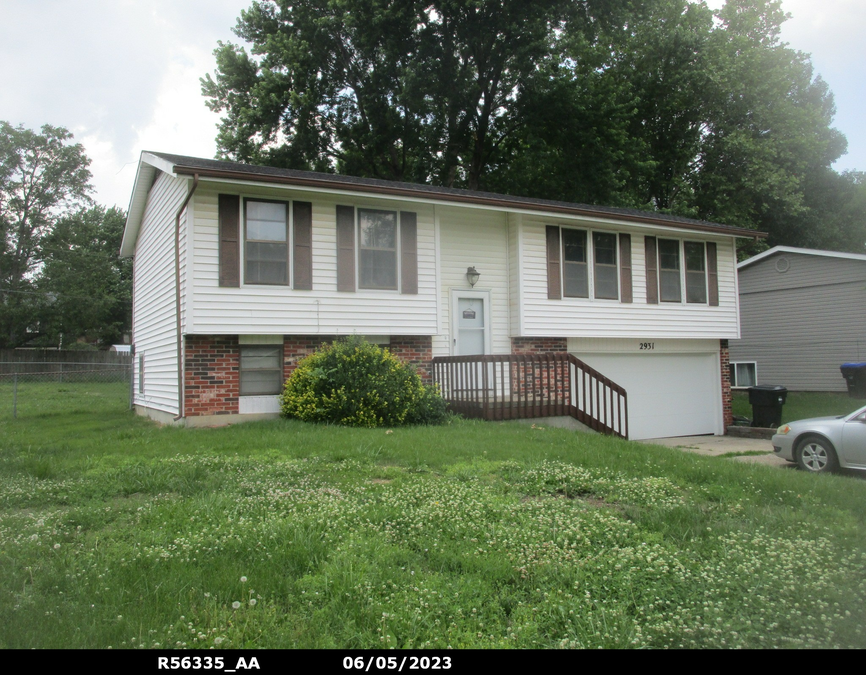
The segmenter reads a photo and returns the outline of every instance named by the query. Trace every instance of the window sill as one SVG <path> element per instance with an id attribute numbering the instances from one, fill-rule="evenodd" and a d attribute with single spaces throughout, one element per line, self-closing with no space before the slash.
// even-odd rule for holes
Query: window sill
<path id="1" fill-rule="evenodd" d="M 238 414 L 276 413 L 280 413 L 280 394 L 270 395 L 238 396 L 239 407 Z"/>

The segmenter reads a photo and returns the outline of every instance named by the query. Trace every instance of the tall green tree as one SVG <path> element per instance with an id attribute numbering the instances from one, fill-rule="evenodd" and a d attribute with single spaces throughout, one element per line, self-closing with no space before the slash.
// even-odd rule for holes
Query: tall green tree
<path id="1" fill-rule="evenodd" d="M 241 15 L 236 33 L 252 46 L 219 45 L 216 74 L 201 81 L 210 108 L 225 113 L 218 140 L 220 155 L 237 160 L 590 203 L 651 209 L 769 231 L 771 244 L 852 246 L 860 236 L 856 217 L 837 218 L 859 194 L 859 178 L 841 177 L 830 167 L 845 150 L 845 137 L 832 127 L 833 96 L 805 56 L 780 41 L 780 28 L 786 17 L 779 0 L 730 0 L 716 13 L 699 0 L 544 0 L 538 4 L 501 0 L 259 0 Z"/>
<path id="2" fill-rule="evenodd" d="M 522 1 L 420 0 L 260 0 L 242 13 L 235 32 L 252 45 L 250 52 L 228 43 L 216 49 L 217 72 L 201 81 L 210 109 L 226 113 L 217 138 L 220 153 L 227 157 L 289 167 L 339 171 L 356 175 L 478 188 L 503 139 L 511 132 L 514 100 L 523 82 L 549 53 L 554 31 L 562 24 L 571 5 L 611 4 L 603 2 L 555 0 Z"/>
<path id="3" fill-rule="evenodd" d="M 33 284 L 41 262 L 43 241 L 61 216 L 70 209 L 90 203 L 90 162 L 81 145 L 72 143 L 72 135 L 64 128 L 46 125 L 37 133 L 22 126 L 14 127 L 7 122 L 0 123 L 0 271 L 0 347 L 15 347 L 26 342 L 28 330 L 39 302 Z"/>
<path id="4" fill-rule="evenodd" d="M 51 233 L 43 239 L 42 252 L 43 265 L 36 284 L 42 304 L 39 311 L 40 335 L 36 343 L 55 346 L 62 342 L 66 345 L 81 337 L 104 346 L 122 342 L 124 334 L 131 330 L 132 259 L 118 257 L 126 216 L 120 208 L 96 206 L 69 215 L 59 220 Z"/>
<path id="5" fill-rule="evenodd" d="M 815 74 L 807 56 L 790 48 L 779 40 L 780 27 L 786 18 L 779 0 L 729 0 L 717 14 L 721 23 L 712 35 L 713 83 L 706 95 L 710 102 L 706 133 L 701 146 L 698 169 L 693 180 L 697 212 L 703 218 L 769 231 L 771 245 L 800 239 L 793 222 L 807 211 L 806 194 L 808 182 L 818 180 L 844 152 L 847 144 L 843 135 L 830 126 L 835 112 L 832 94 L 824 81 Z"/>

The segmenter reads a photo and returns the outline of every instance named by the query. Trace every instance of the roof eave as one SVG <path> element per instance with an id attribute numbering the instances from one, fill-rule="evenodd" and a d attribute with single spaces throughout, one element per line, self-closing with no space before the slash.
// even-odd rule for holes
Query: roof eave
<path id="1" fill-rule="evenodd" d="M 493 206 L 516 211 L 536 211 L 648 224 L 679 229 L 714 233 L 741 238 L 759 239 L 766 238 L 766 233 L 746 229 L 699 223 L 682 223 L 652 216 L 623 213 L 614 213 L 588 208 L 529 202 L 507 197 L 497 198 L 475 195 L 465 195 L 414 189 L 400 185 L 386 187 L 382 186 L 343 182 L 336 180 L 291 176 L 277 176 L 227 170 L 209 169 L 176 164 L 173 170 L 178 174 L 190 175 L 197 174 L 202 178 L 211 178 L 249 182 L 258 182 L 316 188 L 338 189 L 373 194 L 409 197 L 422 200 Z"/>
<path id="2" fill-rule="evenodd" d="M 844 259 L 862 261 L 866 261 L 866 255 L 861 254 L 819 250 L 779 245 L 762 252 L 737 264 L 738 269 L 744 268 L 761 261 L 777 253 L 785 253 L 823 257 Z"/>
<path id="3" fill-rule="evenodd" d="M 127 217 L 119 253 L 120 257 L 130 257 L 134 255 L 136 243 L 147 201 L 147 196 L 157 171 L 162 171 L 172 176 L 176 176 L 173 164 L 151 153 L 142 152 L 139 161 L 129 206 L 127 212 Z"/>

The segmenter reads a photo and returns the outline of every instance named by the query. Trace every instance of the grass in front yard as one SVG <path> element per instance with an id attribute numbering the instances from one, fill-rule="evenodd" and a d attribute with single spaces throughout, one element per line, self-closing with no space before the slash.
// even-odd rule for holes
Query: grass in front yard
<path id="1" fill-rule="evenodd" d="M 77 412 L 0 424 L 0 647 L 221 647 L 499 647 L 866 647 L 866 482 L 846 476 L 814 476 L 762 466 L 720 462 L 673 449 L 514 423 L 457 422 L 448 427 L 358 430 L 273 421 L 216 429 L 161 428 L 122 412 Z"/>
<path id="2" fill-rule="evenodd" d="M 844 415 L 866 405 L 866 399 L 851 398 L 847 394 L 820 392 L 788 392 L 786 400 L 782 410 L 782 424 L 797 420 L 818 417 Z M 747 391 L 733 391 L 732 411 L 734 415 L 749 418 L 753 418 L 752 407 L 749 403 Z"/>

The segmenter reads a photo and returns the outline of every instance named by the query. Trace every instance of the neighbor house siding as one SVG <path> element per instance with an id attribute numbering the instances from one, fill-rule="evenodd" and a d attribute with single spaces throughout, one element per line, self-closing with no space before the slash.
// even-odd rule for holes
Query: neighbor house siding
<path id="1" fill-rule="evenodd" d="M 481 276 L 474 290 L 490 292 L 490 311 L 492 352 L 496 354 L 508 354 L 511 350 L 509 331 L 510 327 L 508 289 L 509 278 L 508 263 L 508 236 L 507 215 L 501 212 L 473 209 L 461 209 L 437 207 L 440 222 L 441 332 L 433 338 L 433 356 L 451 355 L 454 336 L 450 319 L 452 307 L 452 290 L 470 290 L 465 274 L 468 267 L 475 266 Z"/>
<path id="2" fill-rule="evenodd" d="M 609 223 L 580 222 L 580 223 L 524 218 L 522 228 L 522 254 L 521 267 L 523 294 L 523 334 L 527 336 L 589 337 L 660 339 L 667 338 L 732 339 L 738 337 L 738 322 L 734 242 L 732 238 L 718 238 L 673 231 L 653 231 L 652 236 L 698 242 L 716 241 L 718 252 L 719 307 L 711 307 L 706 304 L 672 303 L 647 304 L 644 233 L 632 225 L 615 226 Z M 546 226 L 551 224 L 600 231 L 631 233 L 633 303 L 577 298 L 548 299 L 547 285 Z"/>
<path id="3" fill-rule="evenodd" d="M 312 203 L 312 290 L 295 290 L 288 286 L 242 284 L 239 288 L 220 287 L 218 281 L 218 190 L 211 186 L 199 189 L 195 197 L 193 316 L 191 331 L 200 334 L 298 334 L 321 335 L 370 334 L 397 335 L 433 335 L 436 331 L 436 299 L 434 213 L 433 207 L 403 202 L 274 189 L 251 188 L 240 196 L 284 200 L 298 200 Z M 416 212 L 417 219 L 418 294 L 403 294 L 397 291 L 357 290 L 353 292 L 337 291 L 336 205 Z M 226 186 L 225 194 L 238 188 Z"/>
<path id="4" fill-rule="evenodd" d="M 144 355 L 145 372 L 143 393 L 139 391 L 138 371 L 139 357 L 135 359 L 136 378 L 134 400 L 136 405 L 174 414 L 178 412 L 177 342 L 175 304 L 174 226 L 176 214 L 187 194 L 189 179 L 175 178 L 160 172 L 149 194 L 135 250 L 134 265 L 134 283 L 135 309 L 133 319 L 133 339 L 138 357 Z M 181 218 L 182 247 L 185 221 Z"/>
<path id="5" fill-rule="evenodd" d="M 799 391 L 846 391 L 846 384 L 839 370 L 841 363 L 866 361 L 866 261 L 783 252 L 741 268 L 739 281 L 742 339 L 730 341 L 730 362 L 756 362 L 758 384 L 777 384 Z"/>

